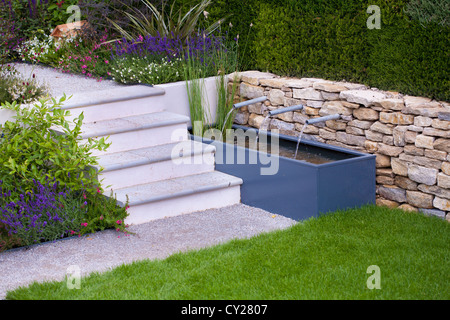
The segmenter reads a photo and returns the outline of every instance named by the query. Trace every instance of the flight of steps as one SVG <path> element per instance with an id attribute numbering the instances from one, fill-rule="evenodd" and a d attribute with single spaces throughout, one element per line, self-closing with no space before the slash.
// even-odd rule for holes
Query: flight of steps
<path id="1" fill-rule="evenodd" d="M 190 119 L 185 116 L 164 111 L 164 90 L 156 87 L 132 86 L 101 92 L 94 92 L 72 97 L 62 108 L 69 110 L 74 118 L 83 111 L 84 118 L 82 128 L 82 139 L 107 137 L 111 145 L 105 153 L 97 151 L 92 154 L 99 157 L 99 167 L 103 168 L 99 175 L 103 187 L 112 186 L 105 189 L 105 195 L 109 196 L 112 190 L 120 204 L 124 205 L 128 197 L 129 202 L 128 217 L 125 222 L 129 224 L 138 224 L 161 218 L 213 208 L 218 208 L 235 204 L 240 202 L 240 186 L 243 180 L 214 170 L 214 146 L 190 140 L 187 129 Z"/>

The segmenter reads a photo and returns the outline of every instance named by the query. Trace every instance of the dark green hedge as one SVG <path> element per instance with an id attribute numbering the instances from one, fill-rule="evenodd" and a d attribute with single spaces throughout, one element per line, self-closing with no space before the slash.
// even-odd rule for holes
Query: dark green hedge
<path id="1" fill-rule="evenodd" d="M 213 20 L 231 14 L 229 20 L 233 25 L 232 31 L 233 35 L 239 34 L 239 38 L 243 69 L 256 69 L 273 72 L 282 75 L 301 77 L 312 77 L 359 82 L 385 90 L 392 90 L 412 95 L 426 96 L 440 100 L 450 101 L 449 67 L 450 27 L 433 24 L 423 26 L 406 15 L 404 9 L 408 1 L 403 0 L 223 0 L 215 0 L 209 10 L 209 19 Z M 369 5 L 378 5 L 381 10 L 381 29 L 368 29 L 366 23 L 371 14 L 366 12 Z M 186 6 L 197 2 L 192 0 L 177 0 Z"/>

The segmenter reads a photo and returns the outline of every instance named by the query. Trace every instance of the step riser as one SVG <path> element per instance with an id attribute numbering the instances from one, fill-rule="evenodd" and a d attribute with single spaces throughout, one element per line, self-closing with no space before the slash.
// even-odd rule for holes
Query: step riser
<path id="1" fill-rule="evenodd" d="M 187 127 L 185 123 L 177 124 L 159 127 L 151 128 L 143 130 L 125 132 L 123 133 L 111 134 L 106 141 L 111 144 L 107 151 L 100 151 L 94 150 L 91 155 L 98 156 L 104 154 L 149 147 L 174 142 L 172 139 L 172 135 L 175 131 L 177 139 L 181 138 L 184 140 L 188 139 Z M 186 134 L 181 137 L 180 132 L 184 132 L 185 130 Z M 84 139 L 82 143 L 87 142 Z"/>
<path id="2" fill-rule="evenodd" d="M 131 205 L 128 210 L 129 216 L 124 220 L 128 224 L 139 224 L 166 217 L 175 216 L 182 214 L 205 210 L 213 208 L 220 208 L 236 204 L 240 202 L 240 186 L 232 186 L 234 187 L 225 188 L 191 195 L 134 206 Z"/>
<path id="3" fill-rule="evenodd" d="M 214 154 L 210 153 L 206 154 L 200 154 L 192 157 L 180 159 L 183 163 L 179 164 L 175 161 L 170 160 L 116 170 L 101 172 L 98 179 L 102 180 L 103 187 L 109 186 L 113 189 L 123 188 L 141 184 L 147 183 L 202 173 L 210 172 L 214 170 Z"/>
<path id="4" fill-rule="evenodd" d="M 83 112 L 84 117 L 83 122 L 90 122 L 115 119 L 143 114 L 164 111 L 164 107 L 160 96 L 135 99 L 125 101 L 120 101 L 101 104 L 82 107 L 71 108 L 67 109 L 71 115 L 68 119 L 73 119 L 78 116 Z"/>

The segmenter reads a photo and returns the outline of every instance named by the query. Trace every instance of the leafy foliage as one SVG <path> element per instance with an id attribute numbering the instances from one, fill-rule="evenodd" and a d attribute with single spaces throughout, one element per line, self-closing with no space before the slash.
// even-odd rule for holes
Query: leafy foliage
<path id="1" fill-rule="evenodd" d="M 181 9 L 175 10 L 175 0 L 167 13 L 165 3 L 164 3 L 161 10 L 156 7 L 148 0 L 140 0 L 150 11 L 150 15 L 130 6 L 126 6 L 127 10 L 121 12 L 131 21 L 128 31 L 112 20 L 107 18 L 120 33 L 124 37 L 129 40 L 133 40 L 140 36 L 145 36 L 150 35 L 155 37 L 158 36 L 179 39 L 184 43 L 188 37 L 197 31 L 199 21 L 204 15 L 206 8 L 210 5 L 212 0 L 202 0 L 183 14 Z M 215 31 L 224 20 L 224 18 L 222 18 L 211 24 L 202 32 L 207 35 Z"/>
<path id="2" fill-rule="evenodd" d="M 75 118 L 71 124 L 66 118 L 70 116 L 70 111 L 61 109 L 61 105 L 67 97 L 63 96 L 58 102 L 52 98 L 53 105 L 51 107 L 45 100 L 28 107 L 22 107 L 15 102 L 2 104 L 2 108 L 10 110 L 15 112 L 15 121 L 7 121 L 2 127 L 2 138 L 0 142 L 0 161 L 3 165 L 0 169 L 0 173 L 6 186 L 15 186 L 19 181 L 26 192 L 33 179 L 44 183 L 46 179 L 55 179 L 62 185 L 75 191 L 85 189 L 89 192 L 95 193 L 99 184 L 96 180 L 97 174 L 92 165 L 97 164 L 97 158 L 91 155 L 92 150 L 104 150 L 109 146 L 104 138 L 96 139 L 89 138 L 85 143 L 81 143 L 81 129 L 83 114 Z"/>
<path id="3" fill-rule="evenodd" d="M 447 53 L 450 42 L 450 27 L 431 18 L 445 17 L 445 9 L 428 16 L 431 21 L 423 28 L 420 21 L 410 17 L 411 11 L 406 9 L 417 3 L 413 1 L 401 0 L 338 0 L 334 1 L 322 0 L 270 0 L 266 1 L 250 0 L 217 0 L 210 9 L 208 19 L 216 19 L 230 13 L 229 20 L 233 26 L 230 32 L 235 36 L 239 34 L 241 65 L 246 69 L 255 69 L 272 72 L 282 75 L 301 77 L 316 77 L 334 80 L 344 80 L 358 82 L 386 90 L 400 91 L 405 94 L 426 96 L 440 100 L 450 100 L 450 87 L 448 73 L 449 57 Z M 370 15 L 366 10 L 371 5 L 378 5 L 381 11 L 381 29 L 368 29 L 366 22 Z M 421 1 L 422 6 L 446 1 Z M 182 6 L 189 6 L 193 0 L 180 0 Z M 249 26 L 252 22 L 253 26 L 251 33 Z M 419 11 L 422 15 L 428 11 Z"/>

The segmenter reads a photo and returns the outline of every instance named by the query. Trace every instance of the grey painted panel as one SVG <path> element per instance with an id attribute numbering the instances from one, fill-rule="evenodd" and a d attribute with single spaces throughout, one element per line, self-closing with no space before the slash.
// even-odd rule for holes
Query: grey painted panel
<path id="1" fill-rule="evenodd" d="M 341 208 L 357 207 L 370 203 L 375 203 L 375 156 L 343 148 L 306 140 L 301 143 L 302 148 L 306 148 L 314 152 L 318 151 L 331 155 L 335 161 L 323 164 L 314 164 L 283 157 L 273 156 L 278 158 L 279 164 L 278 172 L 274 175 L 261 175 L 261 167 L 268 167 L 260 161 L 259 151 L 245 149 L 245 163 L 237 163 L 237 157 L 238 149 L 244 148 L 215 141 L 216 150 L 216 170 L 244 179 L 241 188 L 241 199 L 242 203 L 260 208 L 289 217 L 296 220 L 302 220 Z M 219 157 L 230 152 L 234 152 L 234 161 L 224 163 Z M 279 135 L 281 141 L 289 143 L 296 143 L 296 139 L 289 136 Z M 249 159 L 258 159 L 254 164 L 249 163 Z M 212 140 L 203 139 L 203 143 L 212 143 Z M 241 126 L 234 126 L 238 128 L 246 128 Z"/>

